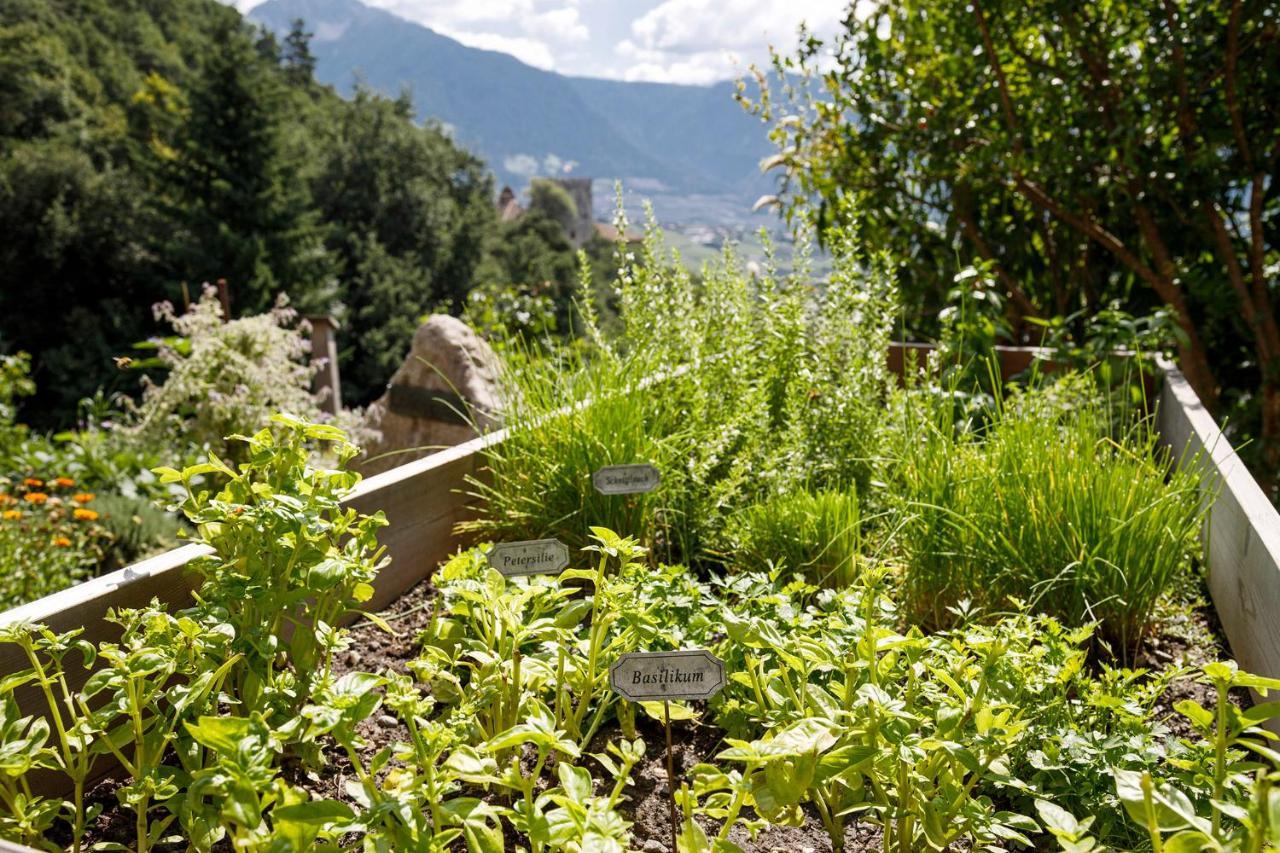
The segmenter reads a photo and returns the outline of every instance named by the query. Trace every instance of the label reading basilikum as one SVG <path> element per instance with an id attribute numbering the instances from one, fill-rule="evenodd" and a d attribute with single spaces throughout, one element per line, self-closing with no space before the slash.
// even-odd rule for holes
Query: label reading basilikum
<path id="1" fill-rule="evenodd" d="M 658 469 L 650 463 L 604 466 L 593 474 L 592 481 L 596 490 L 607 495 L 645 493 L 652 491 L 660 485 L 661 478 Z"/>
<path id="2" fill-rule="evenodd" d="M 505 576 L 517 576 L 560 572 L 569 565 L 569 552 L 567 546 L 556 539 L 542 539 L 501 543 L 495 544 L 486 555 L 491 566 Z"/>
<path id="3" fill-rule="evenodd" d="M 610 681 L 613 691 L 632 701 L 675 700 L 695 700 L 711 698 L 725 685 L 724 664 L 707 650 L 698 649 L 666 652 L 641 652 L 624 654 L 610 668 Z"/>

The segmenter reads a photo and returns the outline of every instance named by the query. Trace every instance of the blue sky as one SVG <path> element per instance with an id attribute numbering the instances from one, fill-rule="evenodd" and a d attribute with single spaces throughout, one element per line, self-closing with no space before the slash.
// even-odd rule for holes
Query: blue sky
<path id="1" fill-rule="evenodd" d="M 767 63 L 769 44 L 790 50 L 796 44 L 796 28 L 803 19 L 820 36 L 833 34 L 848 4 L 843 0 L 364 0 L 368 5 L 380 7 L 470 45 L 509 53 L 531 65 L 567 74 L 635 80 L 704 84 L 739 76 L 750 63 Z M 229 0 L 245 12 L 262 0 Z"/>

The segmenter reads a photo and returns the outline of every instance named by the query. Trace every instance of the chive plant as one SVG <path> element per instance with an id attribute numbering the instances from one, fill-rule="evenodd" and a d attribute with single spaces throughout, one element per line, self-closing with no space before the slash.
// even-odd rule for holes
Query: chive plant
<path id="1" fill-rule="evenodd" d="M 861 529 L 862 522 L 857 496 L 851 491 L 819 491 L 798 490 L 779 495 L 745 509 L 730 521 L 728 537 L 732 543 L 731 559 L 734 569 L 763 570 L 778 567 L 801 572 L 811 584 L 830 587 L 844 587 L 853 582 L 859 570 L 863 548 Z"/>
<path id="2" fill-rule="evenodd" d="M 957 608 L 1002 613 L 1018 599 L 1073 624 L 1099 620 L 1103 637 L 1120 657 L 1135 649 L 1149 630 L 1158 602 L 1188 576 L 1203 509 L 1195 475 L 1175 468 L 1146 420 L 1132 420 L 1116 434 L 1115 420 L 1085 389 L 1050 386 L 998 402 L 992 421 L 976 432 L 957 429 L 948 410 L 940 417 L 920 417 L 902 433 L 894 471 L 904 519 L 905 594 L 912 617 L 926 627 L 950 624 Z M 1087 384 L 1086 376 L 1063 381 Z"/>

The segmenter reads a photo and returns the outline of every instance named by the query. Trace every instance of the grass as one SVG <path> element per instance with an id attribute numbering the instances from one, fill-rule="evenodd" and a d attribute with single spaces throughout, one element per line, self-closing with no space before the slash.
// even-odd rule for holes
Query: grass
<path id="1" fill-rule="evenodd" d="M 851 491 L 810 491 L 801 489 L 774 497 L 748 507 L 729 521 L 728 537 L 732 544 L 729 565 L 735 570 L 769 570 L 779 567 L 799 571 L 812 584 L 827 587 L 845 587 L 854 582 L 862 567 L 863 544 L 861 515 L 857 495 Z"/>
<path id="2" fill-rule="evenodd" d="M 1044 389 L 1017 394 L 999 406 L 993 420 L 978 433 L 959 430 L 947 419 L 924 419 L 905 432 L 895 470 L 904 518 L 905 594 L 913 617 L 923 626 L 940 627 L 955 621 L 956 611 L 1002 612 L 1021 600 L 1072 625 L 1097 620 L 1116 654 L 1123 656 L 1138 646 L 1149 630 L 1158 600 L 1189 573 L 1203 511 L 1195 475 L 1175 469 L 1147 420 L 1140 419 L 1118 428 L 1113 417 L 1088 390 L 1086 378 L 1078 377 Z"/>

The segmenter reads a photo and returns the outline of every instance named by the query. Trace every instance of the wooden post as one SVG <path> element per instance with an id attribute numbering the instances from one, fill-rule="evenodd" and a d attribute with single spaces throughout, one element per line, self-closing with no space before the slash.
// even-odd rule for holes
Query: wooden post
<path id="1" fill-rule="evenodd" d="M 678 846 L 678 835 L 675 798 L 675 777 L 672 754 L 673 749 L 668 699 L 663 701 L 665 737 L 666 741 L 666 765 L 669 793 L 668 801 L 671 832 L 671 847 L 672 853 L 676 853 Z"/>
<path id="2" fill-rule="evenodd" d="M 322 394 L 320 409 L 335 416 L 342 408 L 339 370 L 336 341 L 337 321 L 329 315 L 314 315 L 306 317 L 311 327 L 311 342 L 312 364 L 320 364 L 313 380 L 313 393 Z"/>
<path id="3" fill-rule="evenodd" d="M 216 282 L 216 289 L 222 310 L 222 318 L 224 323 L 229 322 L 232 318 L 229 285 L 225 278 L 219 278 Z"/>

